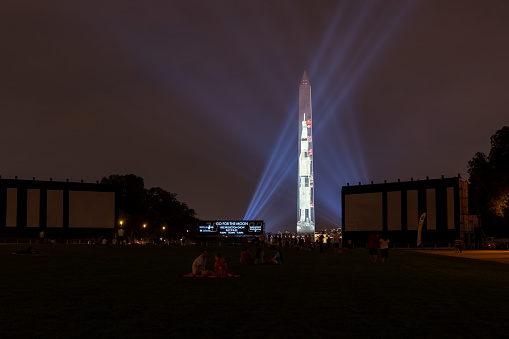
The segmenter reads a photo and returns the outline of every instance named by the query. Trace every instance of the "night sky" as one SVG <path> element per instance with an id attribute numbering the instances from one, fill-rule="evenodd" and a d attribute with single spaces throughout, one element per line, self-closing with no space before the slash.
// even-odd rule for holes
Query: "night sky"
<path id="1" fill-rule="evenodd" d="M 468 178 L 467 163 L 477 151 L 489 153 L 489 137 L 509 121 L 509 0 L 321 1 L 297 0 L 279 1 L 168 1 L 90 0 L 86 1 L 3 1 L 0 5 L 0 175 L 4 178 L 83 181 L 93 182 L 111 174 L 135 174 L 144 178 L 146 187 L 157 186 L 178 194 L 177 198 L 192 207 L 201 219 L 265 219 L 268 231 L 295 231 L 297 201 L 298 85 L 305 69 L 312 87 L 315 196 L 317 230 L 341 225 L 341 185 L 364 183 L 457 176 Z"/>

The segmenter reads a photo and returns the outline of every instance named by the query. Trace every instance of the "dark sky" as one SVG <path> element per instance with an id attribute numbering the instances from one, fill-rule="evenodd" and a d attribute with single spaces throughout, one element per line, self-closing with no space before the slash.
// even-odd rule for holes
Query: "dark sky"
<path id="1" fill-rule="evenodd" d="M 144 178 L 147 187 L 158 186 L 175 193 L 204 219 L 264 218 L 269 231 L 296 230 L 298 87 L 304 69 L 312 85 L 316 215 L 318 230 L 340 225 L 341 210 L 340 190 L 342 185 L 362 183 L 456 176 L 468 178 L 467 163 L 477 151 L 489 152 L 489 136 L 508 123 L 509 91 L 509 0 L 297 1 L 168 1 L 90 0 L 86 1 L 3 1 L 0 5 L 0 175 L 4 178 L 62 180 L 94 182 L 110 174 L 135 174 Z"/>

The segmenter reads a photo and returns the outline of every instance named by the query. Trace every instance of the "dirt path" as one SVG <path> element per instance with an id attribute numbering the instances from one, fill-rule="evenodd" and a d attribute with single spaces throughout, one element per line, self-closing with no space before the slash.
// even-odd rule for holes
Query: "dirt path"
<path id="1" fill-rule="evenodd" d="M 489 250 L 472 250 L 464 251 L 460 253 L 455 253 L 454 250 L 431 250 L 429 251 L 421 251 L 422 253 L 442 255 L 475 259 L 498 262 L 500 263 L 509 264 L 509 251 Z"/>

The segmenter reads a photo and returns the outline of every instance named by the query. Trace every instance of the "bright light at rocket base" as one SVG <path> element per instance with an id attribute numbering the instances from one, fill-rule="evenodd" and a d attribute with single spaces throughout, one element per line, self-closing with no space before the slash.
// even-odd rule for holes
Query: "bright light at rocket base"
<path id="1" fill-rule="evenodd" d="M 366 182 L 369 178 L 363 158 L 362 147 L 359 142 L 358 126 L 355 121 L 355 109 L 350 104 L 348 97 L 353 91 L 367 69 L 376 59 L 382 49 L 409 12 L 415 3 L 408 0 L 403 7 L 389 2 L 377 19 L 367 20 L 373 9 L 373 4 L 362 7 L 355 17 L 354 26 L 347 32 L 340 32 L 338 26 L 346 11 L 346 1 L 337 7 L 337 19 L 326 31 L 320 46 L 308 71 L 308 77 L 312 88 L 315 196 L 316 229 L 335 228 L 340 225 L 341 215 L 341 187 L 348 182 Z M 294 225 L 280 225 L 288 212 L 271 209 L 274 199 L 288 199 L 288 186 L 296 187 L 297 169 L 297 152 L 298 112 L 296 104 L 287 114 L 288 118 L 279 139 L 270 157 L 245 215 L 245 219 L 266 219 L 268 231 L 294 231 Z M 394 13 L 399 20 L 394 20 L 389 23 L 381 21 L 385 11 Z M 358 44 L 359 31 L 364 31 L 364 43 Z M 295 97 L 298 98 L 298 82 L 295 86 Z M 343 74 L 340 78 L 333 78 L 330 74 Z M 289 195 L 296 198 L 296 189 L 294 194 Z M 338 46 L 336 50 L 331 50 L 334 46 Z"/>

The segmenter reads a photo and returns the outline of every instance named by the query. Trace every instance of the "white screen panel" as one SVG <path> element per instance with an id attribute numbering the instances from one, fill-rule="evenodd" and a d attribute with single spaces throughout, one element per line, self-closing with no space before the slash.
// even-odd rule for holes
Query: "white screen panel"
<path id="1" fill-rule="evenodd" d="M 7 188 L 7 192 L 6 221 L 6 226 L 9 227 L 16 227 L 17 225 L 17 188 Z"/>
<path id="2" fill-rule="evenodd" d="M 427 229 L 430 230 L 436 230 L 436 199 L 435 190 L 434 188 L 432 189 L 427 189 L 426 191 L 427 209 L 427 213 L 426 217 L 427 221 Z"/>
<path id="3" fill-rule="evenodd" d="M 454 187 L 448 187 L 447 190 L 447 219 L 448 229 L 455 229 L 454 207 Z"/>
<path id="4" fill-rule="evenodd" d="M 407 191 L 407 229 L 410 230 L 417 230 L 418 228 L 419 215 L 418 214 L 418 191 L 416 190 L 411 190 Z"/>
<path id="5" fill-rule="evenodd" d="M 27 227 L 40 227 L 40 189 L 28 189 L 27 192 Z"/>
<path id="6" fill-rule="evenodd" d="M 379 193 L 370 193 L 345 195 L 345 231 L 383 231 L 382 216 L 382 193 L 378 192 Z"/>
<path id="7" fill-rule="evenodd" d="M 63 190 L 47 190 L 47 227 L 63 228 Z"/>
<path id="8" fill-rule="evenodd" d="M 69 228 L 115 228 L 115 192 L 110 192 L 75 191 L 69 191 Z"/>
<path id="9" fill-rule="evenodd" d="M 401 230 L 401 191 L 396 191 L 392 192 L 387 192 L 387 230 Z"/>

